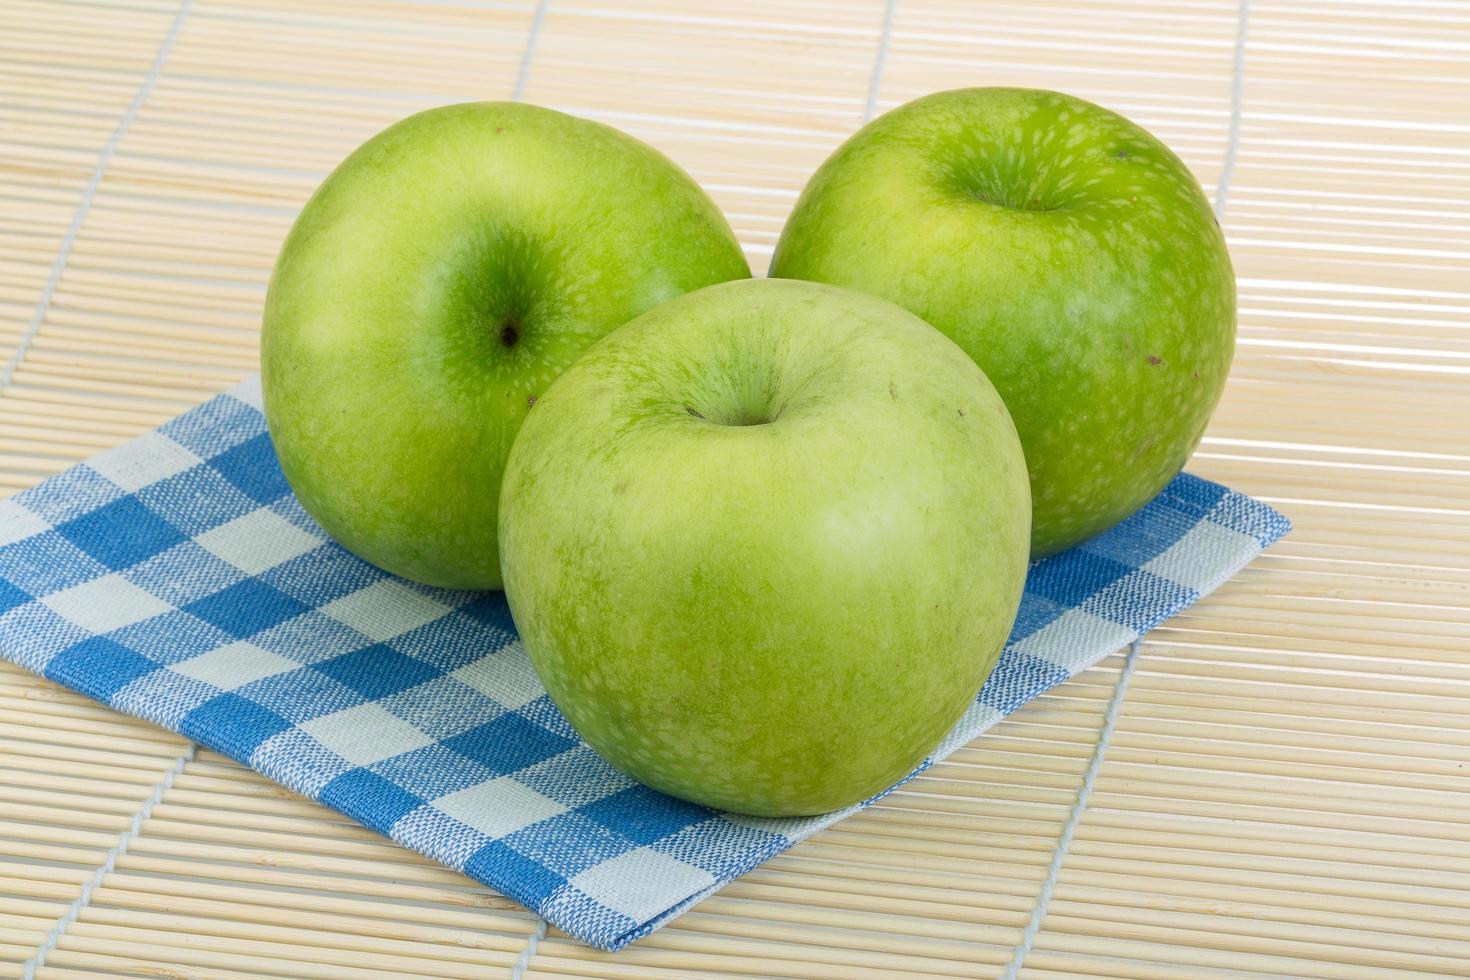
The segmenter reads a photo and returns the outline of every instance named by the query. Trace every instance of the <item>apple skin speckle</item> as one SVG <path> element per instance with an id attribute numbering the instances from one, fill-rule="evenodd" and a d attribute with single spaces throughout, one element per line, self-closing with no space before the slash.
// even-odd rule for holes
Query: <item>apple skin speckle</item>
<path id="1" fill-rule="evenodd" d="M 1037 557 L 1065 549 L 1117 523 L 1147 502 L 1178 472 L 1197 445 L 1222 392 L 1235 347 L 1236 285 L 1224 239 L 1203 191 L 1180 159 L 1145 130 L 1111 111 L 1057 92 L 995 88 L 940 92 L 897 108 L 857 132 L 824 163 L 804 189 L 777 245 L 769 274 L 859 288 L 906 307 L 956 341 L 980 365 L 1004 397 L 1026 449 L 1035 506 L 1032 547 Z"/>

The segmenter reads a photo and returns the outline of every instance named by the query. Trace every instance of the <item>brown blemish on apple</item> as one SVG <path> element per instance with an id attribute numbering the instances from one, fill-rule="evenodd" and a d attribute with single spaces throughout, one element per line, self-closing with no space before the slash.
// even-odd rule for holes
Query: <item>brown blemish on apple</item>
<path id="1" fill-rule="evenodd" d="M 704 420 L 705 416 L 693 407 L 686 404 L 685 408 L 686 412 L 691 416 L 698 419 Z"/>
<path id="2" fill-rule="evenodd" d="M 1154 367 L 1163 363 L 1163 359 L 1156 355 L 1147 355 L 1147 362 Z"/>
<path id="3" fill-rule="evenodd" d="M 534 394 L 532 394 L 527 397 L 527 409 L 533 408 L 537 401 L 537 396 Z"/>

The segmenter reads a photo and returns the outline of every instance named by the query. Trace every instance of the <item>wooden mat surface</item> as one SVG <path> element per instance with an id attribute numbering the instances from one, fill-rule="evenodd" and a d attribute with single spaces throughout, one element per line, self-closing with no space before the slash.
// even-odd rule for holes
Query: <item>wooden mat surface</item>
<path id="1" fill-rule="evenodd" d="M 1448 0 L 1251 2 L 1064 2 L 551 0 L 89 0 L 0 0 L 0 490 L 11 493 L 175 414 L 255 369 L 261 300 L 275 251 L 295 212 L 327 170 L 360 141 L 400 116 L 438 103 L 516 95 L 624 127 L 679 160 L 715 195 L 761 272 L 795 194 L 812 169 L 865 115 L 935 89 L 988 83 L 1062 88 L 1128 113 L 1177 148 L 1221 206 L 1241 285 L 1240 348 L 1226 398 L 1191 469 L 1271 502 L 1294 518 L 1296 532 L 1215 595 L 1151 634 L 1135 659 L 1116 657 L 1042 698 L 887 801 L 779 857 L 633 948 L 609 957 L 552 932 L 530 949 L 537 922 L 518 907 L 209 752 L 181 762 L 185 742 L 8 667 L 0 667 L 0 976 L 18 975 L 152 797 L 159 802 L 47 957 L 41 976 L 378 977 L 848 978 L 933 977 L 1290 977 L 1393 978 L 1470 975 L 1470 128 L 1470 7 Z M 1110 704 L 1118 719 L 1105 747 L 1098 736 Z"/>

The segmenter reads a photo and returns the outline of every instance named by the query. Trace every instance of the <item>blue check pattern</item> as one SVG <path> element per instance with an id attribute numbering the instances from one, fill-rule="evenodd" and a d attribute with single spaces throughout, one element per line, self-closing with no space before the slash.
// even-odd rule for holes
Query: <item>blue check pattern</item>
<path id="1" fill-rule="evenodd" d="M 0 504 L 0 656 L 115 708 L 181 733 L 513 898 L 590 944 L 614 950 L 646 934 L 743 873 L 853 810 L 808 819 L 768 820 L 722 814 L 661 795 L 619 774 L 586 745 L 552 704 L 525 657 L 502 595 L 439 590 L 396 579 L 332 543 L 290 494 L 267 436 L 257 381 L 250 381 L 117 449 L 102 454 Z M 1033 565 L 1010 643 L 973 708 L 934 753 L 940 759 L 1016 708 L 1122 646 L 1219 585 L 1289 529 L 1285 519 L 1267 506 L 1199 478 L 1182 475 L 1140 513 L 1085 545 Z"/>

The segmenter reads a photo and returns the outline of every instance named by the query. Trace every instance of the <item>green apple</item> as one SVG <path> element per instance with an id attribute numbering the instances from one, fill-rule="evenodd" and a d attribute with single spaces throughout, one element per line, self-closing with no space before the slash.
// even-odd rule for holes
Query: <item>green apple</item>
<path id="1" fill-rule="evenodd" d="M 859 131 L 826 161 L 803 191 L 776 248 L 770 275 L 819 281 L 863 290 L 898 303 L 945 332 L 976 360 L 1003 396 L 1019 431 L 1029 467 L 1034 507 L 1032 548 L 1037 557 L 1065 549 L 1117 523 L 1147 502 L 1178 472 L 1198 443 L 1224 386 L 1234 348 L 1236 287 L 1224 239 L 1201 188 L 1178 157 L 1146 131 L 1115 113 L 1064 94 L 994 87 L 938 93 L 899 107 Z"/>
<path id="2" fill-rule="evenodd" d="M 267 295 L 262 342 L 263 388 L 269 428 L 286 477 L 305 509 L 348 549 L 393 573 L 446 588 L 496 588 L 501 584 L 496 536 L 498 490 L 504 462 L 527 410 L 560 372 L 597 338 L 667 299 L 703 286 L 750 275 L 741 250 L 719 210 L 688 175 L 654 149 L 610 127 L 522 103 L 478 103 L 438 108 L 409 117 L 367 141 L 329 176 L 302 211 L 283 247 Z"/>
<path id="3" fill-rule="evenodd" d="M 751 280 L 709 287 L 666 303 L 601 340 L 555 382 L 531 412 L 510 455 L 502 488 L 500 542 L 509 605 L 535 668 L 558 706 L 587 741 L 616 767 L 659 790 L 716 808 L 767 816 L 821 813 L 859 801 L 896 782 L 921 761 L 973 700 L 999 653 L 1017 609 L 1027 565 L 1030 505 L 1024 458 L 1006 408 L 979 368 L 952 342 L 904 310 L 869 295 L 808 283 Z"/>

